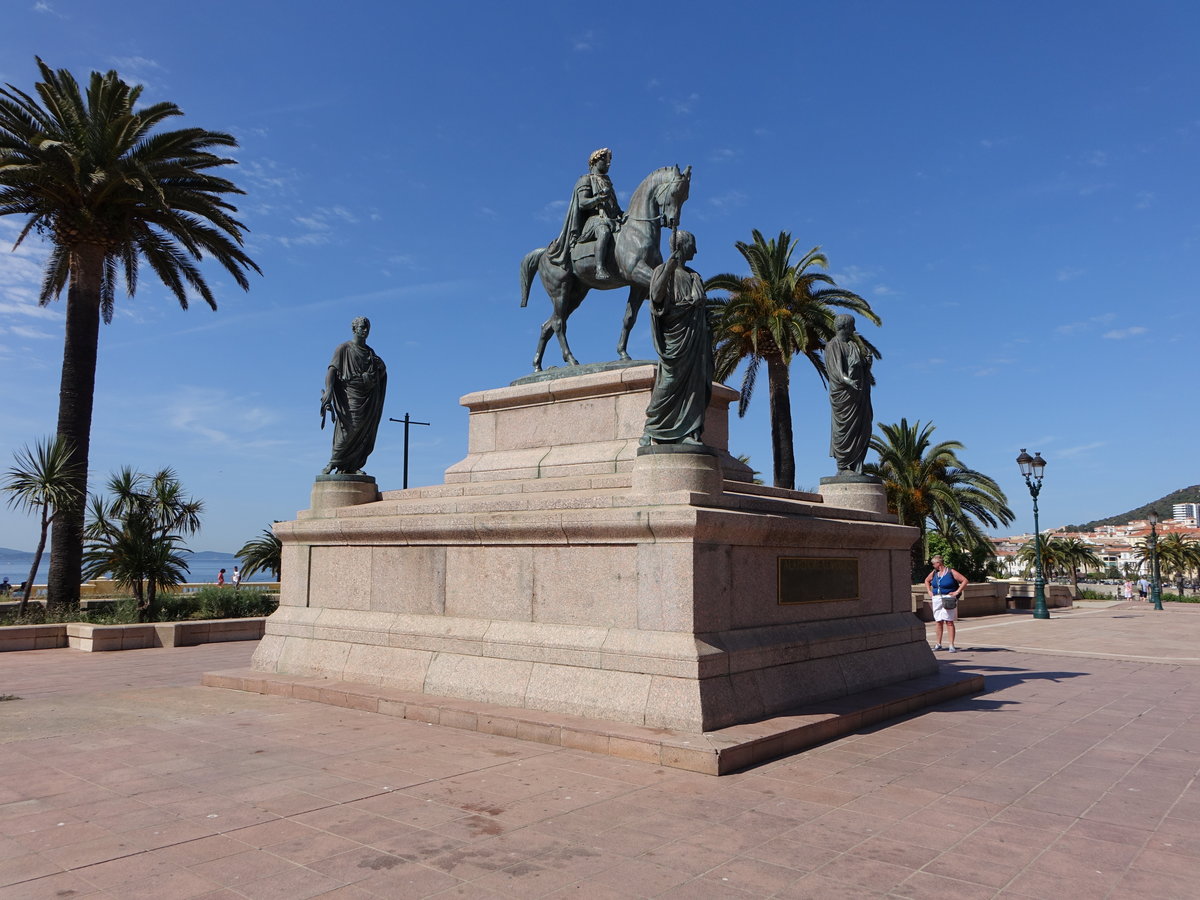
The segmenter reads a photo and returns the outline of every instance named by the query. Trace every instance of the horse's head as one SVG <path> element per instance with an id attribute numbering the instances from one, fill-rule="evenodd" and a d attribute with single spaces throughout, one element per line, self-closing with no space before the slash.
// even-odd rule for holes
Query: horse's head
<path id="1" fill-rule="evenodd" d="M 682 173 L 676 165 L 668 170 L 668 176 L 659 186 L 655 192 L 655 198 L 662 224 L 670 229 L 679 226 L 681 209 L 689 194 L 691 167 L 690 165 Z"/>

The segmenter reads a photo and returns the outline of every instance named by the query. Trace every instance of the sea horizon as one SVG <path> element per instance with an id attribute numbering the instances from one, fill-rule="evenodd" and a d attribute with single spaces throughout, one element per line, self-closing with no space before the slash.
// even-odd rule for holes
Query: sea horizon
<path id="1" fill-rule="evenodd" d="M 215 582 L 220 568 L 226 569 L 226 580 L 228 584 L 234 566 L 239 564 L 235 557 L 228 560 L 218 560 L 203 559 L 193 560 L 188 563 L 187 583 L 191 584 Z M 14 562 L 0 562 L 0 579 L 7 577 L 12 585 L 18 585 L 28 579 L 30 563 L 24 565 Z M 45 584 L 49 566 L 48 552 L 42 560 L 34 580 L 34 584 Z M 243 583 L 267 582 L 276 581 L 271 571 L 256 572 L 248 578 L 243 579 Z"/>

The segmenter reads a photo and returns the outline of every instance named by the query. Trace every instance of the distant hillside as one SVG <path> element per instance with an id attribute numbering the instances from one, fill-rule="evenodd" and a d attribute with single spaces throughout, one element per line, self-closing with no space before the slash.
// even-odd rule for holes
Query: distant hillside
<path id="1" fill-rule="evenodd" d="M 1200 484 L 1175 491 L 1145 505 L 1121 514 L 1077 525 L 1066 525 L 1063 530 L 1068 531 L 1090 531 L 1100 526 L 1111 525 L 1122 525 L 1135 520 L 1145 520 L 1152 509 L 1157 512 L 1161 520 L 1172 518 L 1174 504 L 1188 502 L 1200 502 Z"/>

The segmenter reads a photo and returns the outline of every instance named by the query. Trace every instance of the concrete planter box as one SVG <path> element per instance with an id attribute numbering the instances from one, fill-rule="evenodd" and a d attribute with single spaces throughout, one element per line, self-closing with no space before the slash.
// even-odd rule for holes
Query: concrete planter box
<path id="1" fill-rule="evenodd" d="M 180 622 L 121 625 L 95 625 L 76 623 L 66 625 L 69 647 L 92 652 L 166 647 L 191 646 L 211 642 L 257 640 L 263 636 L 265 617 L 250 618 L 207 620 L 192 620 Z"/>
<path id="2" fill-rule="evenodd" d="M 1014 582 L 1008 584 L 1009 591 L 1008 595 L 1010 607 L 1017 609 L 1032 609 L 1034 604 L 1035 584 L 1031 582 Z M 1075 596 L 1071 585 L 1047 584 L 1044 586 L 1047 608 L 1070 608 L 1073 604 Z"/>
<path id="3" fill-rule="evenodd" d="M 13 626 L 0 627 L 0 652 L 63 648 L 68 646 L 67 624 L 49 624 L 47 625 Z"/>
<path id="4" fill-rule="evenodd" d="M 1004 582 L 968 584 L 958 604 L 959 618 L 993 615 L 1005 612 L 1008 607 L 1009 584 Z M 924 584 L 912 586 L 913 611 L 922 621 L 929 622 L 933 621 L 931 601 L 927 598 Z"/>
<path id="5" fill-rule="evenodd" d="M 265 616 L 235 619 L 193 620 L 179 622 L 120 625 L 96 625 L 81 623 L 0 627 L 0 652 L 69 647 L 90 652 L 185 646 L 192 646 L 211 642 L 257 640 L 264 634 Z"/>

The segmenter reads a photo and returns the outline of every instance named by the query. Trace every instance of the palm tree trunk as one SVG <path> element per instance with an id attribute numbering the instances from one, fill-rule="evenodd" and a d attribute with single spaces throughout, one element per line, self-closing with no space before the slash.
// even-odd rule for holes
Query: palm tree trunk
<path id="1" fill-rule="evenodd" d="M 795 469 L 792 418 L 790 404 L 790 383 L 789 367 L 779 355 L 766 356 L 768 371 L 774 476 L 774 486 L 793 490 L 795 483 Z"/>
<path id="2" fill-rule="evenodd" d="M 919 584 L 923 581 L 927 566 L 928 552 L 928 529 L 923 517 L 916 523 L 919 530 L 919 534 L 910 551 L 910 576 L 912 584 Z"/>
<path id="3" fill-rule="evenodd" d="M 31 568 L 18 608 L 18 618 L 24 617 L 32 591 L 33 586 L 45 547 L 51 518 L 48 514 L 48 505 L 43 503 L 41 509 L 41 525 L 39 541 L 35 551 Z"/>
<path id="4" fill-rule="evenodd" d="M 70 440 L 74 449 L 72 460 L 79 466 L 75 478 L 79 497 L 86 498 L 89 453 L 97 358 L 101 291 L 105 254 L 102 246 L 86 244 L 72 250 L 72 273 L 67 302 L 64 351 L 60 387 L 58 435 Z M 47 609 L 78 609 L 80 593 L 84 520 L 84 502 L 59 511 L 54 520 L 47 588 Z"/>

